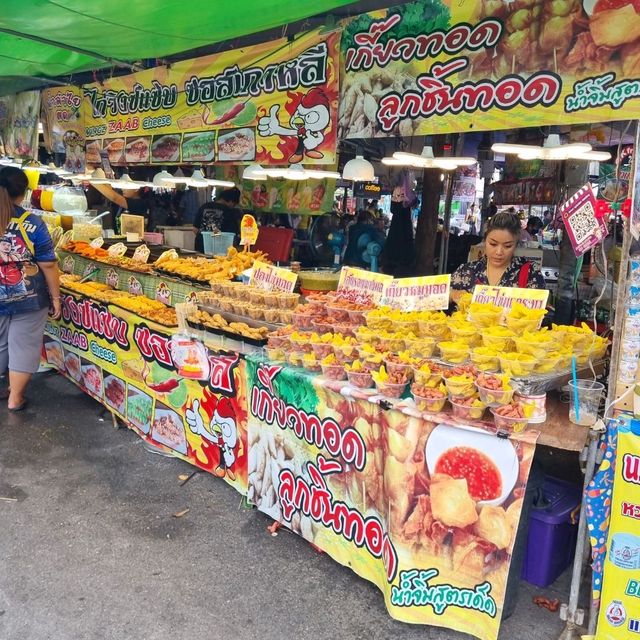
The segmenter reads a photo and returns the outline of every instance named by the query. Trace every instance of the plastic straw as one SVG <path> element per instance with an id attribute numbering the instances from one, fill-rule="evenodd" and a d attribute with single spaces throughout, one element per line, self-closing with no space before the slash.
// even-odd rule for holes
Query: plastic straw
<path id="1" fill-rule="evenodd" d="M 574 403 L 574 407 L 576 422 L 580 422 L 580 413 L 578 397 L 577 374 L 576 358 L 575 355 L 572 359 L 572 375 L 573 385 Z"/>

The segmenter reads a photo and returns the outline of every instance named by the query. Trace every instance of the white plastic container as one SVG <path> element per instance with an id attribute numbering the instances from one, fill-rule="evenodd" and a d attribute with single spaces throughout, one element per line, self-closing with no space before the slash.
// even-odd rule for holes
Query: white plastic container
<path id="1" fill-rule="evenodd" d="M 164 241 L 166 245 L 185 250 L 195 250 L 195 241 L 196 235 L 193 230 L 193 227 L 175 227 L 161 226 L 157 228 L 164 233 Z"/>

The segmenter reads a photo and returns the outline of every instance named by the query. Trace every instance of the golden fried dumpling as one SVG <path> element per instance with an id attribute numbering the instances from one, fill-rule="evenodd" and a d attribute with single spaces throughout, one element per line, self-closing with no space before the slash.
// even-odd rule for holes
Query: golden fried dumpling
<path id="1" fill-rule="evenodd" d="M 444 525 L 463 528 L 475 523 L 478 519 L 475 503 L 470 495 L 466 479 L 456 479 L 444 474 L 434 474 L 430 490 L 432 511 L 435 519 L 443 523 Z"/>

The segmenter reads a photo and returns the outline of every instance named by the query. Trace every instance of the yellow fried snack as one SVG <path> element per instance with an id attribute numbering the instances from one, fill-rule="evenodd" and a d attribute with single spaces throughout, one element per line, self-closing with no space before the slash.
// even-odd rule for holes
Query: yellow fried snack
<path id="1" fill-rule="evenodd" d="M 535 331 L 539 328 L 542 321 L 547 312 L 546 309 L 530 309 L 521 303 L 515 302 L 505 318 L 505 325 L 519 334 L 525 331 Z"/>
<path id="2" fill-rule="evenodd" d="M 197 257 L 180 258 L 170 257 L 156 261 L 153 266 L 166 272 L 204 282 L 214 282 L 230 280 L 252 266 L 255 261 L 269 262 L 265 254 L 261 252 L 239 252 L 233 247 L 229 247 L 226 256 L 217 256 L 213 258 Z"/>
<path id="3" fill-rule="evenodd" d="M 506 374 L 518 377 L 519 376 L 526 376 L 532 373 L 538 361 L 532 355 L 512 352 L 504 354 L 500 357 L 501 370 Z"/>

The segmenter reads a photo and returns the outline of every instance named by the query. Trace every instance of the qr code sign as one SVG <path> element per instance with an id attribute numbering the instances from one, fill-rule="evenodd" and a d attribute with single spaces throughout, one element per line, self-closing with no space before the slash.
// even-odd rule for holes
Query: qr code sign
<path id="1" fill-rule="evenodd" d="M 586 202 L 579 209 L 575 211 L 567 218 L 566 222 L 570 226 L 574 236 L 576 244 L 581 244 L 591 236 L 598 233 L 600 225 L 595 216 L 595 211 L 590 201 Z"/>

